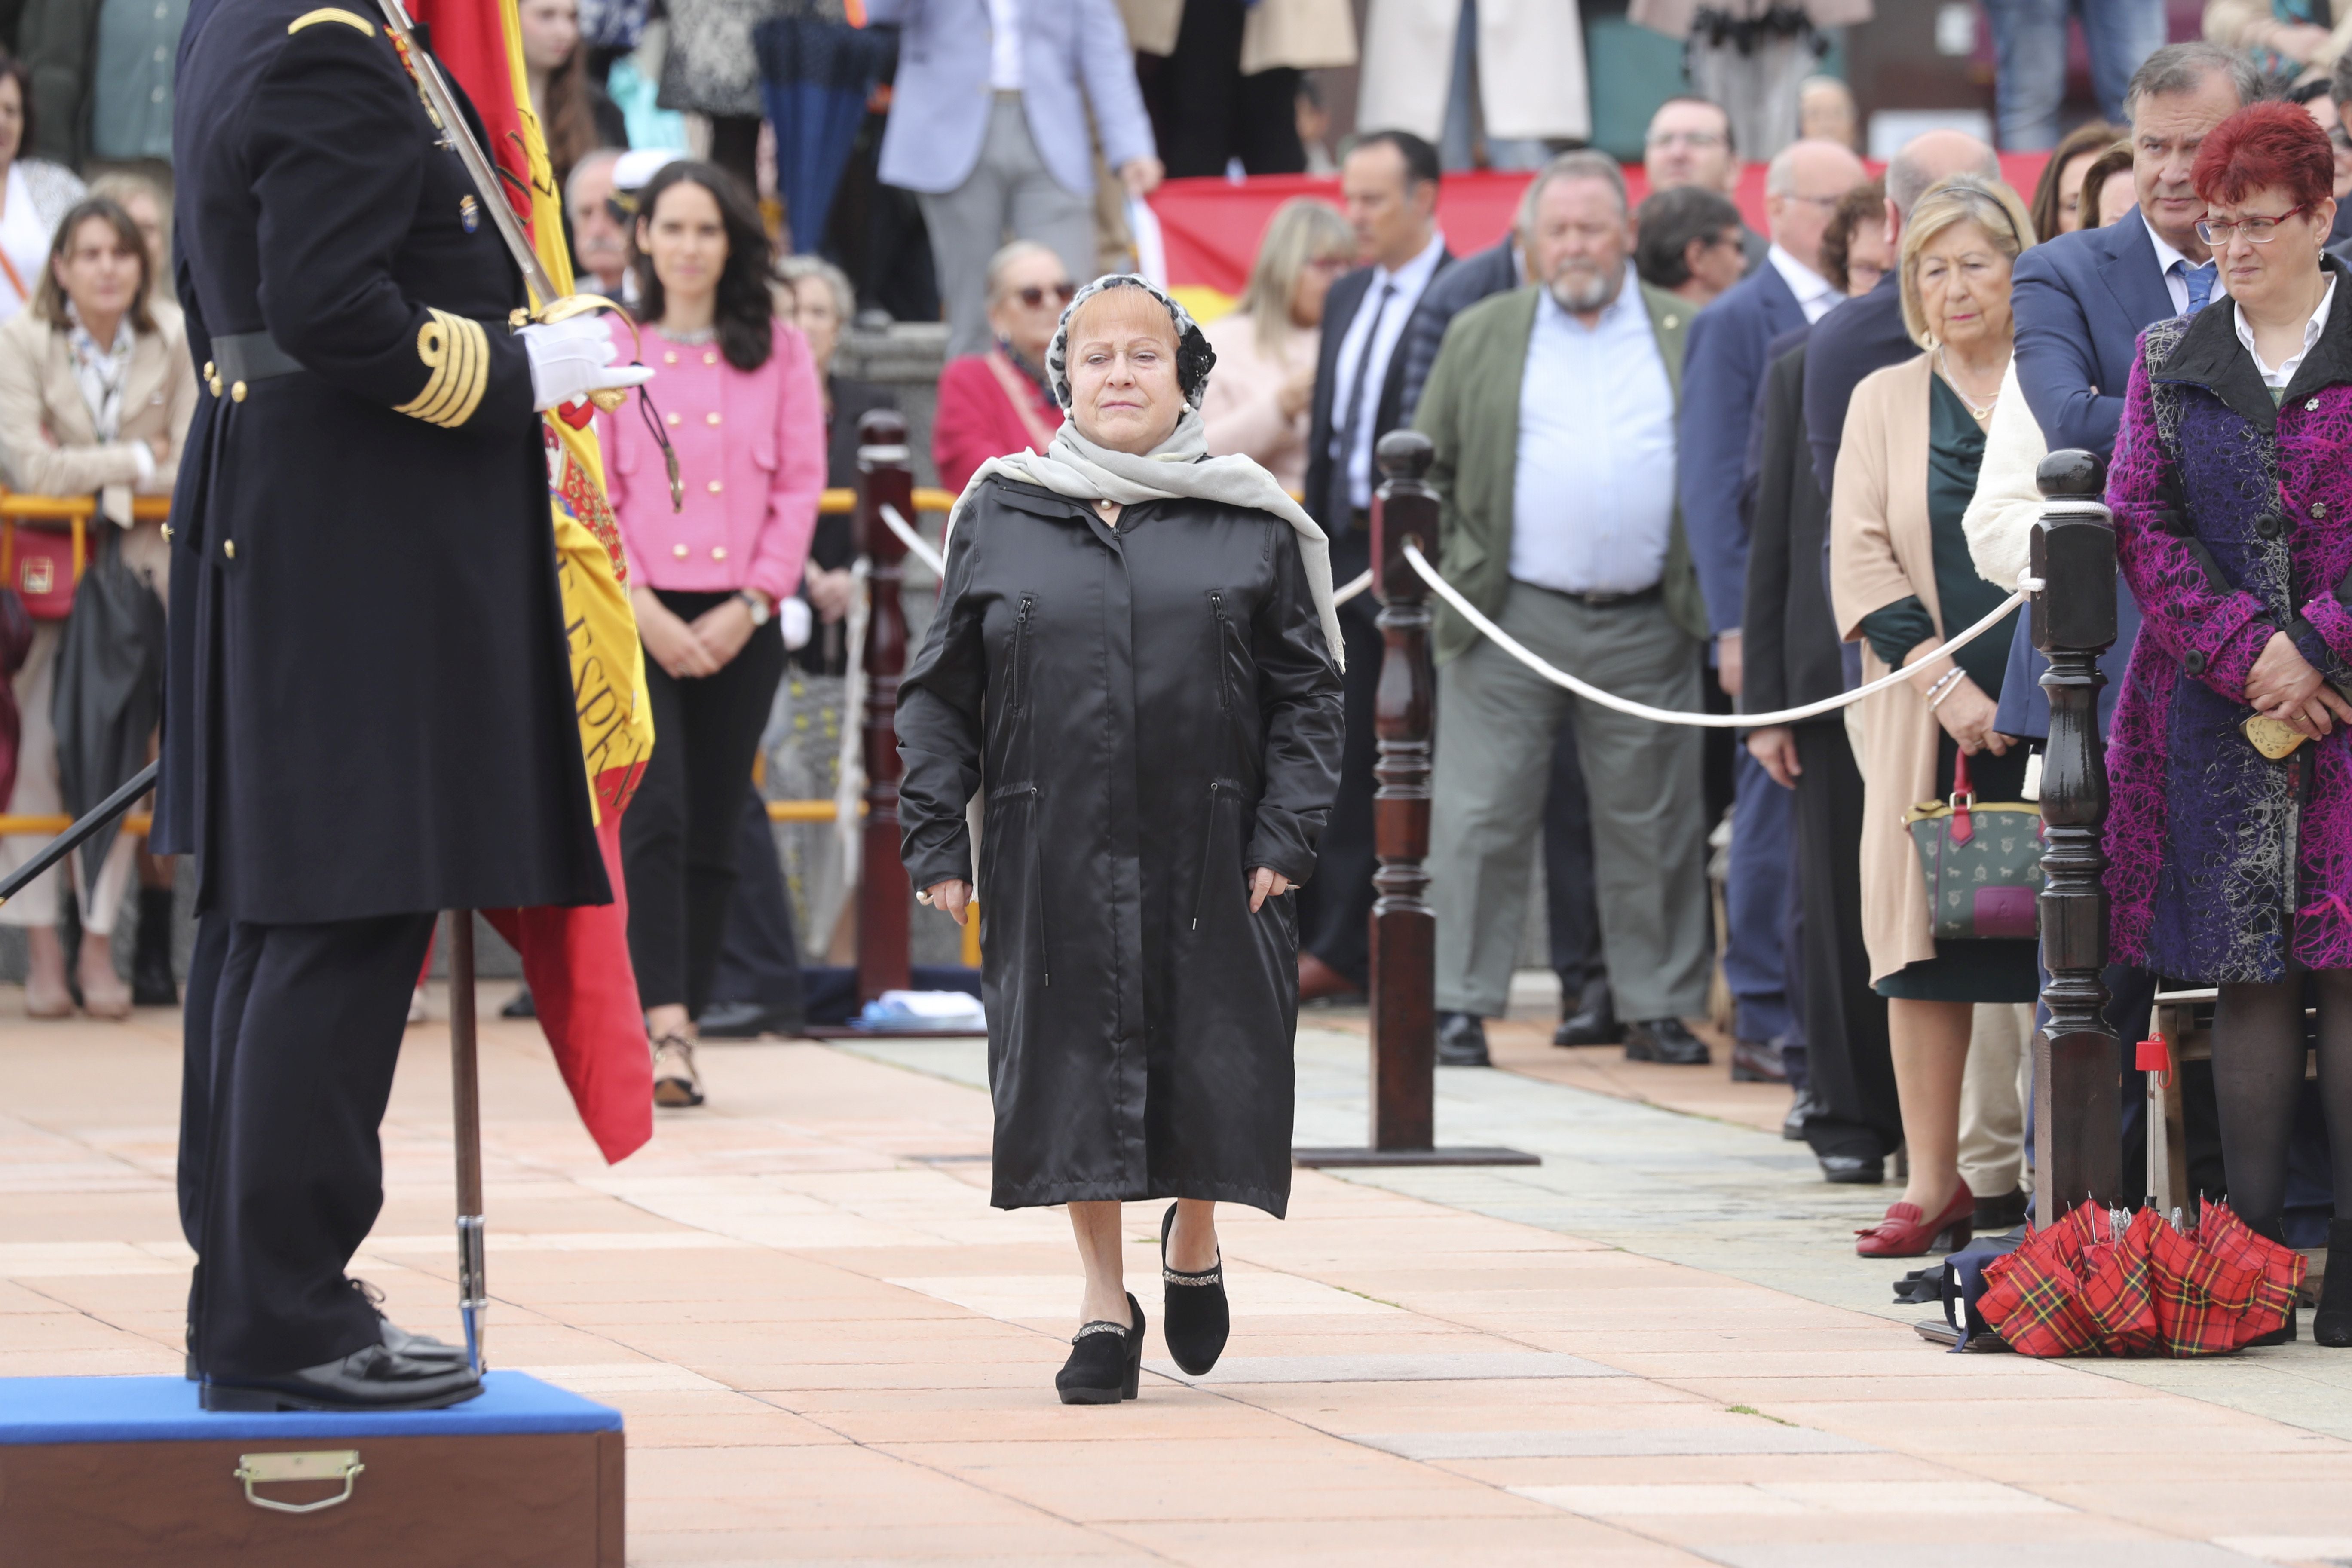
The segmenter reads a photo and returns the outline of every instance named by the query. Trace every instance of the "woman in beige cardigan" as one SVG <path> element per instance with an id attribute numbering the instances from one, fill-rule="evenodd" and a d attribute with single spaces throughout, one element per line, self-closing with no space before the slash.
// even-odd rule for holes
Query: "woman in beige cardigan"
<path id="1" fill-rule="evenodd" d="M 157 312 L 150 301 L 152 266 L 143 237 L 131 216 L 110 198 L 91 198 L 75 206 L 61 222 L 31 309 L 0 325 L 0 449 L 12 488 L 39 495 L 99 497 L 92 556 L 113 530 L 125 563 L 162 596 L 168 578 L 168 553 L 160 521 L 133 520 L 132 494 L 169 494 L 197 393 L 179 311 Z M 53 814 L 62 809 L 51 701 L 64 621 L 43 620 L 14 686 L 23 722 L 10 814 Z M 80 913 L 84 933 L 77 969 L 84 1006 L 95 1016 L 122 1016 L 131 1009 L 131 993 L 115 973 L 110 941 L 132 868 L 136 840 L 118 835 Z M 59 940 L 57 872 L 51 870 L 0 909 L 0 921 L 26 928 L 31 960 L 26 1008 L 36 1017 L 63 1016 L 72 1009 Z M 0 839 L 0 868 L 13 868 L 45 842 L 46 835 Z"/>
<path id="2" fill-rule="evenodd" d="M 1985 450 L 1984 430 L 2001 395 L 2011 340 L 2010 267 L 2033 235 L 2021 202 L 2006 185 L 1963 174 L 1923 195 L 1904 234 L 1899 268 L 1906 327 L 1927 353 L 1864 379 L 1851 400 L 1832 497 L 1832 590 L 1842 637 L 1862 642 L 1867 679 L 1903 666 L 1913 678 L 1857 704 L 1865 804 L 1861 852 L 1864 935 L 1875 990 L 1889 998 L 1889 1033 L 1910 1168 L 1905 1195 L 1857 1245 L 1864 1257 L 1918 1256 L 1944 1238 L 1969 1239 L 1975 1200 L 1958 1168 L 1959 1104 L 1974 1004 L 2031 1002 L 2037 987 L 2032 931 L 1941 944 L 1931 934 L 1925 879 L 1903 816 L 1911 805 L 1952 795 L 1963 760 L 1975 795 L 1987 802 L 2018 799 L 2025 754 L 1992 728 L 2014 616 L 1952 656 L 1941 651 L 1946 634 L 1980 619 L 2007 595 L 1974 571 L 1962 523 Z"/>

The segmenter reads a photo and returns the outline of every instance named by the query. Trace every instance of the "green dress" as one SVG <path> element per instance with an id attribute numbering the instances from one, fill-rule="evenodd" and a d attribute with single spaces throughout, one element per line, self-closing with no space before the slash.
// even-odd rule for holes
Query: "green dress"
<path id="1" fill-rule="evenodd" d="M 1977 484 L 1986 437 L 1960 399 L 1940 376 L 1933 376 L 1927 488 L 1935 576 L 1944 625 L 1955 633 L 1980 619 L 2008 597 L 2007 592 L 1977 574 L 1961 522 Z M 1874 983 L 1876 992 L 1890 998 L 1959 1003 L 2032 1003 L 2038 994 L 2037 942 L 2030 938 L 1939 941 L 1937 958 L 1915 963 Z M 1879 658 L 1897 667 L 1910 648 L 1936 635 L 1935 620 L 1916 595 L 1864 616 L 1861 629 Z M 1952 657 L 1987 697 L 1998 703 L 2019 611 L 2013 613 Z M 1980 802 L 2021 799 L 2028 749 L 2021 743 L 2000 757 L 1982 752 L 1969 760 L 1972 792 Z M 1957 743 L 1939 729 L 1936 777 L 1937 796 L 1949 796 L 1958 754 Z"/>

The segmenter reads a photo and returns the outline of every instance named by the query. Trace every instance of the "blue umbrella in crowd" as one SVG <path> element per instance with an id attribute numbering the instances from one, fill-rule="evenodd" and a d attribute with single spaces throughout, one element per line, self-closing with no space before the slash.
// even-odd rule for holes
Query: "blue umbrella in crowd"
<path id="1" fill-rule="evenodd" d="M 813 253 L 821 246 L 828 214 L 875 84 L 890 73 L 895 51 L 893 36 L 801 14 L 764 21 L 754 31 L 766 113 L 775 133 L 778 187 L 786 205 L 795 253 Z"/>

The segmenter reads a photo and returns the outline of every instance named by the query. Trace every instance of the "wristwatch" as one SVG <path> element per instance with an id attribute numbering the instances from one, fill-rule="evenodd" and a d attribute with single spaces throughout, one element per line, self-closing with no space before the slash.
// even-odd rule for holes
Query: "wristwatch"
<path id="1" fill-rule="evenodd" d="M 739 590 L 737 596 L 749 606 L 751 620 L 754 626 L 764 626 L 772 618 L 772 609 L 766 597 L 752 589 Z"/>

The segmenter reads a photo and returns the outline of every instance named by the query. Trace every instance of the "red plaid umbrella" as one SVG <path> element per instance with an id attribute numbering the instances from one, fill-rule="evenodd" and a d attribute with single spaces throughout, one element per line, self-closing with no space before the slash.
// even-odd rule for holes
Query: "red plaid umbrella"
<path id="1" fill-rule="evenodd" d="M 1985 1265 L 1986 1289 L 1978 1311 L 2014 1350 L 2035 1357 L 2084 1354 L 2193 1356 L 2233 1351 L 2283 1326 L 2307 1267 L 2301 1255 L 2253 1233 L 2224 1204 L 2207 1203 L 2197 1224 L 2184 1232 L 2147 1208 L 2125 1221 L 2119 1213 L 2085 1201 L 2048 1229 L 2033 1232 L 2015 1251 Z"/>

